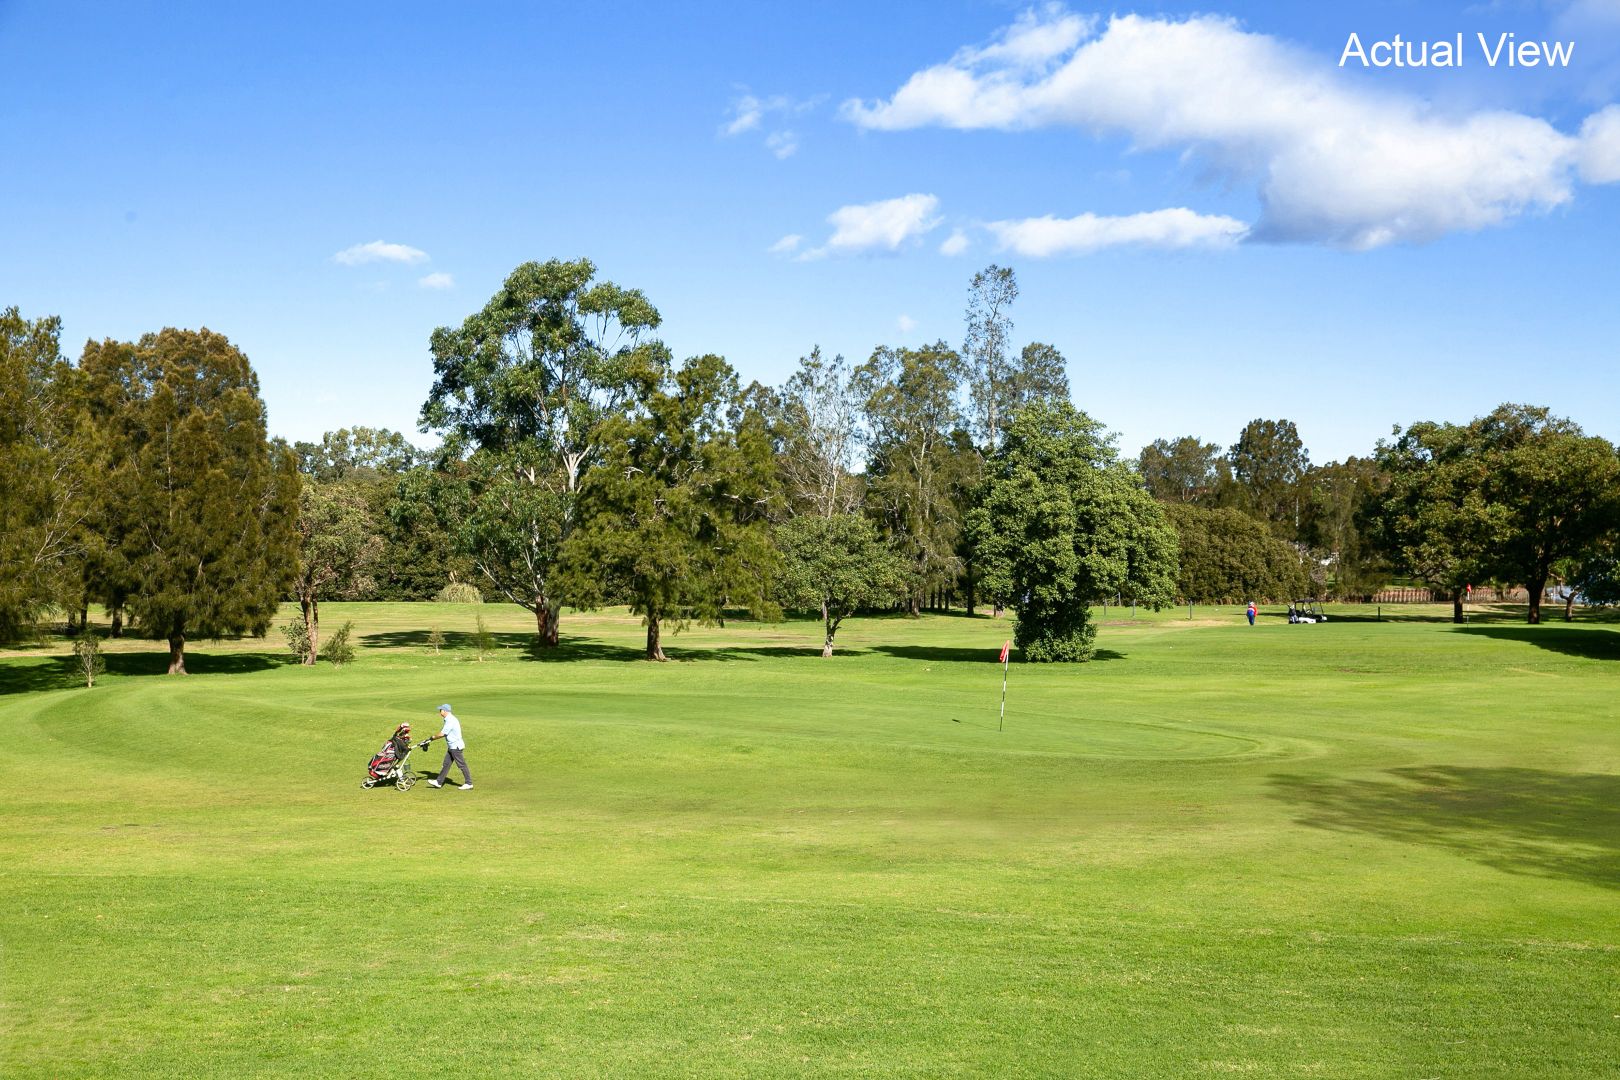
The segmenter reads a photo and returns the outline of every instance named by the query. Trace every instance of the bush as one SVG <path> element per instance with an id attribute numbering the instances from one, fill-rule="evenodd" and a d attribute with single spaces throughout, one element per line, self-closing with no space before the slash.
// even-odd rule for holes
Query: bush
<path id="1" fill-rule="evenodd" d="M 100 648 L 101 639 L 93 628 L 86 626 L 81 632 L 74 644 L 74 654 L 76 658 L 77 666 L 84 676 L 87 689 L 93 687 L 96 677 L 105 671 L 105 661 Z"/>
<path id="2" fill-rule="evenodd" d="M 355 647 L 351 639 L 354 624 L 352 620 L 348 620 L 329 638 L 322 651 L 324 658 L 335 666 L 341 666 L 352 661 L 355 656 Z"/>
<path id="3" fill-rule="evenodd" d="M 482 603 L 484 598 L 478 589 L 470 584 L 459 582 L 451 582 L 441 588 L 434 598 L 436 602 L 447 603 Z"/>
<path id="4" fill-rule="evenodd" d="M 441 628 L 436 624 L 430 627 L 427 638 L 427 643 L 435 655 L 439 654 L 445 642 L 445 636 Z"/>
<path id="5" fill-rule="evenodd" d="M 289 648 L 302 662 L 309 652 L 309 639 L 306 627 L 302 619 L 294 619 L 279 628 L 286 638 Z"/>
<path id="6" fill-rule="evenodd" d="M 479 613 L 476 618 L 476 628 L 474 634 L 474 644 L 477 650 L 479 662 L 485 660 L 496 647 L 495 641 L 485 622 L 483 615 Z"/>

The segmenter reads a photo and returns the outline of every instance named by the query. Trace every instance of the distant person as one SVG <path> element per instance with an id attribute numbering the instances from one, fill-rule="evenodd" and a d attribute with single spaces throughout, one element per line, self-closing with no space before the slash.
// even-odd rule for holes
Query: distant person
<path id="1" fill-rule="evenodd" d="M 437 739 L 446 739 L 447 751 L 438 777 L 428 782 L 433 788 L 442 788 L 453 763 L 457 765 L 462 773 L 464 781 L 459 790 L 472 790 L 473 782 L 464 755 L 465 745 L 459 721 L 448 703 L 440 706 L 441 732 L 427 739 L 424 746 Z"/>
<path id="2" fill-rule="evenodd" d="M 1252 627 L 1255 623 L 1257 612 L 1256 604 L 1252 601 L 1247 605 L 1246 613 L 1248 624 Z"/>

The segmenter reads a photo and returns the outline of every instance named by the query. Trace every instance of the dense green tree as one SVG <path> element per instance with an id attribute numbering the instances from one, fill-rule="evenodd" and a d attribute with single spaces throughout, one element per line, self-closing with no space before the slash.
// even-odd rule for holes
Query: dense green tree
<path id="1" fill-rule="evenodd" d="M 1573 606 L 1577 598 L 1588 606 L 1607 607 L 1620 604 L 1620 541 L 1613 537 L 1596 545 L 1581 559 L 1573 565 L 1566 584 L 1569 590 L 1566 599 L 1566 621 L 1573 617 Z"/>
<path id="2" fill-rule="evenodd" d="M 374 504 L 374 518 L 381 523 L 385 544 L 384 552 L 372 572 L 377 599 L 394 601 L 429 600 L 450 582 L 470 583 L 479 573 L 459 532 L 469 513 L 468 467 L 463 460 L 447 460 L 421 463 L 398 475 L 381 492 L 380 505 Z"/>
<path id="3" fill-rule="evenodd" d="M 341 480 L 356 472 L 387 476 L 397 476 L 414 466 L 421 454 L 401 433 L 383 428 L 356 427 L 327 431 L 319 443 L 293 442 L 293 450 L 298 456 L 298 471 L 316 480 Z"/>
<path id="4" fill-rule="evenodd" d="M 802 516 L 779 525 L 774 532 L 781 558 L 776 595 L 785 609 L 820 612 L 824 631 L 823 658 L 832 657 L 834 638 L 843 619 L 861 609 L 892 603 L 904 595 L 904 565 L 862 515 L 845 513 L 828 517 Z"/>
<path id="5" fill-rule="evenodd" d="M 988 452 L 996 447 L 1006 423 L 1012 383 L 1011 339 L 1012 325 L 1010 309 L 1019 292 L 1014 270 L 992 264 L 974 275 L 970 283 L 968 308 L 966 314 L 967 329 L 962 354 L 967 370 L 972 428 Z"/>
<path id="6" fill-rule="evenodd" d="M 1022 409 L 1036 403 L 1056 403 L 1070 400 L 1066 360 L 1057 348 L 1048 344 L 1033 342 L 1025 345 L 1008 373 L 1004 402 L 1000 412 L 1003 417 L 1009 418 Z"/>
<path id="7" fill-rule="evenodd" d="M 768 613 L 774 553 L 767 513 L 774 472 L 771 444 L 759 417 L 743 407 L 735 374 L 725 360 L 713 355 L 690 359 L 676 371 L 664 356 L 649 350 L 630 372 L 634 406 L 630 412 L 609 418 L 602 429 L 603 461 L 586 476 L 580 503 L 582 522 L 567 541 L 571 593 L 592 604 L 619 595 L 646 621 L 646 658 L 663 661 L 662 632 L 666 627 L 677 633 L 690 621 L 717 622 L 728 605 Z"/>
<path id="8" fill-rule="evenodd" d="M 1173 439 L 1158 439 L 1142 449 L 1138 459 L 1138 469 L 1148 490 L 1155 498 L 1165 502 L 1206 505 L 1218 505 L 1224 488 L 1231 484 L 1231 469 L 1218 444 L 1202 442 L 1192 435 Z"/>
<path id="9" fill-rule="evenodd" d="M 1095 628 L 1087 618 L 1090 603 L 1118 594 L 1157 608 L 1175 597 L 1177 569 L 1176 536 L 1159 504 L 1148 495 L 1134 471 L 1120 461 L 1101 424 L 1066 403 L 1034 405 L 1020 413 L 1007 431 L 1001 451 L 989 461 L 984 501 L 972 516 L 988 586 L 1008 597 L 1018 616 L 1015 639 L 1023 658 L 1036 661 L 1081 661 L 1091 658 Z"/>
<path id="10" fill-rule="evenodd" d="M 963 569 L 958 549 L 962 526 L 959 502 L 953 495 L 967 466 L 954 455 L 953 433 L 962 425 L 956 402 L 962 371 L 961 359 L 943 341 L 918 349 L 881 347 L 853 373 L 855 386 L 862 399 L 868 434 L 866 509 L 907 564 L 909 608 L 917 614 L 929 589 L 953 584 Z"/>
<path id="11" fill-rule="evenodd" d="M 369 597 L 375 588 L 370 575 L 384 554 L 385 544 L 366 488 L 352 479 L 313 480 L 305 476 L 299 493 L 298 534 L 298 570 L 293 592 L 299 602 L 304 626 L 302 664 L 315 665 L 320 649 L 319 608 L 320 599 Z"/>
<path id="12" fill-rule="evenodd" d="M 535 614 L 540 644 L 556 645 L 562 596 L 555 590 L 561 577 L 556 560 L 577 521 L 576 503 L 585 478 L 607 450 L 605 427 L 620 415 L 632 390 L 631 372 L 662 357 L 661 346 L 651 337 L 661 318 L 642 292 L 595 279 L 595 265 L 585 260 L 525 263 L 514 270 L 488 304 L 457 328 L 440 327 L 431 336 L 436 379 L 422 413 L 423 428 L 445 431 L 452 457 L 467 457 L 481 522 L 463 535 L 478 546 L 471 552 L 496 589 Z M 503 520 L 499 513 L 508 506 L 519 511 Z"/>
<path id="13" fill-rule="evenodd" d="M 1165 503 L 1162 507 L 1178 538 L 1179 572 L 1176 589 L 1183 602 L 1208 604 L 1290 600 L 1302 597 L 1309 587 L 1296 547 L 1275 538 L 1264 525 L 1248 515 L 1230 508 L 1208 508 L 1186 503 Z"/>
<path id="14" fill-rule="evenodd" d="M 1309 456 L 1292 421 L 1256 419 L 1245 426 L 1237 441 L 1229 450 L 1229 460 L 1236 485 L 1243 498 L 1243 508 L 1268 524 L 1276 536 L 1287 540 L 1298 540 L 1306 493 L 1304 483 L 1309 467 Z"/>
<path id="15" fill-rule="evenodd" d="M 222 335 L 213 332 L 166 329 L 129 346 L 113 342 L 88 345 L 80 367 L 103 383 L 102 406 L 122 398 L 107 418 L 113 428 L 109 503 L 121 510 L 115 529 L 130 585 L 129 606 L 143 628 L 170 643 L 169 673 L 183 675 L 186 638 L 250 631 L 262 636 L 296 576 L 299 481 L 296 456 L 284 443 L 267 439 L 265 412 L 249 360 Z"/>
<path id="16" fill-rule="evenodd" d="M 1620 461 L 1608 441 L 1585 435 L 1578 426 L 1537 407 L 1504 405 L 1466 425 L 1425 422 L 1412 425 L 1392 443 L 1380 443 L 1377 457 L 1390 482 L 1375 515 L 1381 542 L 1403 568 L 1454 595 L 1454 619 L 1462 621 L 1462 588 L 1469 582 L 1495 578 L 1523 584 L 1529 593 L 1528 622 L 1539 623 L 1542 595 L 1557 565 L 1564 561 L 1579 561 L 1615 530 L 1620 509 Z"/>
<path id="17" fill-rule="evenodd" d="M 78 565 L 85 552 L 85 521 L 92 511 L 96 466 L 95 449 L 88 432 L 74 421 L 78 411 L 76 374 L 59 352 L 59 319 L 26 320 L 14 306 L 0 312 L 0 501 L 0 638 L 12 637 L 50 605 L 77 599 Z"/>
<path id="18" fill-rule="evenodd" d="M 1365 522 L 1384 490 L 1386 480 L 1375 459 L 1353 457 L 1312 468 L 1307 478 L 1308 497 L 1302 529 L 1303 541 L 1325 564 L 1331 576 L 1331 593 L 1342 599 L 1367 598 L 1389 582 L 1389 565 L 1377 550 Z"/>

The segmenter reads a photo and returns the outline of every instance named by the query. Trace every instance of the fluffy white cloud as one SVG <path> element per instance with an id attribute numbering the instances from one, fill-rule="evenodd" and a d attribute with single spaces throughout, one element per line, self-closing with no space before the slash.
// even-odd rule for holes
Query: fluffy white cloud
<path id="1" fill-rule="evenodd" d="M 970 241 L 964 230 L 956 227 L 939 248 L 940 253 L 947 256 L 954 256 L 962 254 L 967 251 L 970 245 Z"/>
<path id="2" fill-rule="evenodd" d="M 800 260 L 818 259 L 830 255 L 845 255 L 876 251 L 897 251 L 908 241 L 919 237 L 936 228 L 941 221 L 937 213 L 939 201 L 935 195 L 914 193 L 898 198 L 842 207 L 828 216 L 827 220 L 835 230 L 824 246 L 805 252 Z"/>
<path id="3" fill-rule="evenodd" d="M 730 107 L 731 118 L 721 127 L 721 134 L 728 136 L 734 136 L 758 128 L 763 118 L 766 104 L 752 95 L 744 94 L 735 99 Z"/>
<path id="4" fill-rule="evenodd" d="M 1580 131 L 1580 170 L 1582 178 L 1591 183 L 1607 183 L 1620 182 L 1620 105 L 1611 105 L 1587 118 Z"/>
<path id="5" fill-rule="evenodd" d="M 1578 166 L 1587 179 L 1604 175 L 1601 150 L 1608 136 L 1571 137 L 1538 118 L 1503 111 L 1443 116 L 1416 99 L 1369 93 L 1342 81 L 1332 61 L 1310 56 L 1269 37 L 1243 31 L 1232 19 L 1210 16 L 1173 20 L 1119 15 L 1097 33 L 1057 7 L 1026 15 L 989 47 L 959 51 L 949 62 L 915 73 L 887 101 L 846 101 L 842 115 L 865 129 L 892 130 L 929 126 L 1014 130 L 1060 125 L 1127 134 L 1139 148 L 1176 148 L 1221 174 L 1255 181 L 1262 213 L 1249 233 L 1254 239 L 1324 243 L 1358 249 L 1495 225 L 1527 211 L 1553 208 L 1571 199 Z M 1010 49 L 1014 40 L 1031 42 L 1027 49 Z"/>
<path id="6" fill-rule="evenodd" d="M 454 280 L 451 274 L 443 272 L 435 272 L 424 276 L 418 280 L 418 285 L 423 288 L 438 290 L 447 290 L 454 287 Z"/>
<path id="7" fill-rule="evenodd" d="M 991 222 L 987 226 L 997 237 L 1001 247 L 1029 257 L 1090 253 L 1106 247 L 1129 246 L 1172 249 L 1233 247 L 1248 230 L 1244 223 L 1230 217 L 1198 214 L 1183 207 L 1122 216 L 1099 216 L 1088 213 L 1065 220 L 1049 216 L 1019 220 Z"/>
<path id="8" fill-rule="evenodd" d="M 793 155 L 798 150 L 798 138 L 795 132 L 784 130 L 771 133 L 765 140 L 766 147 L 780 160 Z"/>
<path id="9" fill-rule="evenodd" d="M 800 234 L 790 234 L 784 236 L 766 250 L 771 254 L 790 254 L 798 249 L 803 239 Z"/>
<path id="10" fill-rule="evenodd" d="M 375 262 L 395 262 L 409 265 L 427 261 L 429 257 L 425 252 L 407 245 L 376 240 L 368 243 L 354 245 L 332 256 L 334 262 L 344 265 L 358 265 Z"/>
<path id="11" fill-rule="evenodd" d="M 917 327 L 917 323 L 913 318 L 906 314 L 901 314 L 898 318 L 896 323 L 898 331 L 903 334 L 908 334 Z"/>

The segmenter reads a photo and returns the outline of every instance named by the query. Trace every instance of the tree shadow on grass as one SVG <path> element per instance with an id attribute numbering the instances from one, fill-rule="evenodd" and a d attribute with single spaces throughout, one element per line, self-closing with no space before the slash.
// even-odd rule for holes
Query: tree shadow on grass
<path id="1" fill-rule="evenodd" d="M 84 676 L 76 658 L 72 656 L 18 658 L 0 663 L 0 695 L 61 689 L 84 685 Z M 189 675 L 240 674 L 286 666 L 297 662 L 290 654 L 285 658 L 274 654 L 241 652 L 221 653 L 188 652 L 184 660 Z M 168 663 L 167 647 L 148 652 L 128 653 L 104 653 L 105 675 L 127 676 L 166 676 Z"/>
<path id="2" fill-rule="evenodd" d="M 1389 770 L 1390 780 L 1340 780 L 1274 775 L 1272 796 L 1300 809 L 1299 824 L 1338 832 L 1358 832 L 1397 841 L 1435 846 L 1506 872 L 1571 880 L 1613 889 L 1620 888 L 1620 775 L 1588 773 L 1569 774 L 1522 768 L 1482 768 L 1431 766 Z"/>
<path id="3" fill-rule="evenodd" d="M 934 662 L 954 662 L 999 664 L 999 649 L 995 647 L 977 647 L 971 648 L 955 647 L 893 645 L 872 646 L 871 651 L 903 659 L 924 660 Z M 1126 654 L 1110 649 L 1097 649 L 1092 653 L 1091 662 L 1124 659 Z M 1015 652 L 1014 659 L 1019 659 Z"/>
<path id="4" fill-rule="evenodd" d="M 1555 625 L 1525 626 L 1464 626 L 1456 628 L 1458 633 L 1497 640 L 1526 642 L 1548 650 L 1587 659 L 1606 660 L 1620 660 L 1620 632 L 1607 629 L 1566 627 Z"/>

